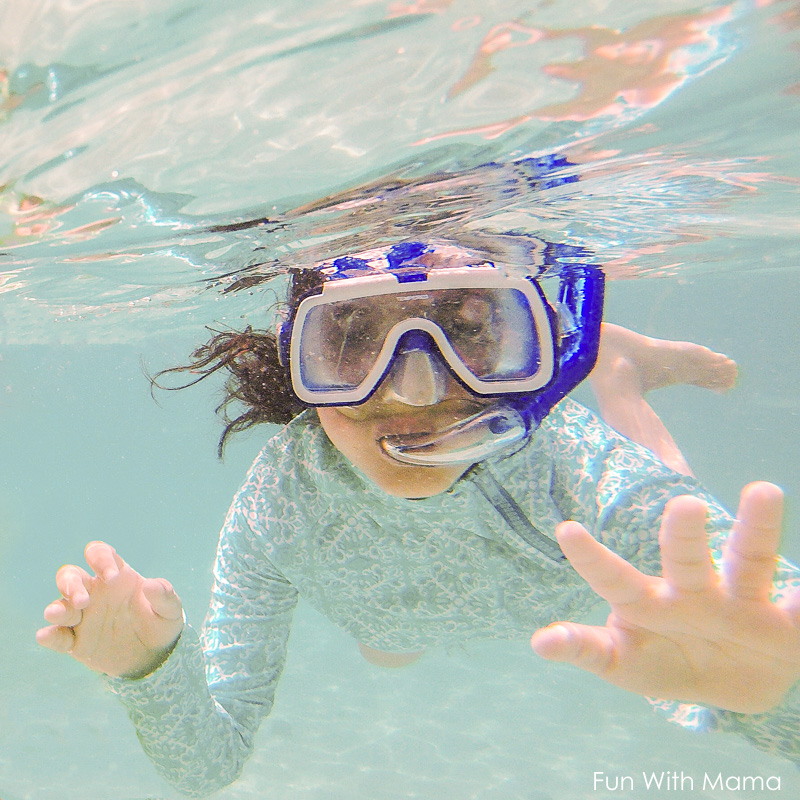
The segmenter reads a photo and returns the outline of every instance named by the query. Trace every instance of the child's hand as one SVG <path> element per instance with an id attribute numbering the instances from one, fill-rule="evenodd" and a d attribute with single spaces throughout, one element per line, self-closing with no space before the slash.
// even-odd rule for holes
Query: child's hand
<path id="1" fill-rule="evenodd" d="M 578 522 L 564 522 L 557 531 L 559 543 L 575 569 L 612 608 L 605 627 L 559 622 L 535 632 L 531 645 L 541 657 L 575 664 L 622 688 L 648 696 L 705 704 L 742 713 L 757 713 L 771 709 L 800 678 L 800 588 L 778 604 L 770 601 L 782 515 L 782 492 L 769 483 L 753 483 L 743 489 L 737 519 L 724 549 L 720 575 L 714 571 L 704 526 L 707 508 L 700 500 L 689 496 L 674 498 L 666 507 L 660 532 L 663 578 L 647 576 L 594 540 Z"/>
<path id="2" fill-rule="evenodd" d="M 51 625 L 38 631 L 36 640 L 47 648 L 67 653 L 96 671 L 115 676 L 140 677 L 155 669 L 164 659 L 178 638 L 183 627 L 181 602 L 169 583 L 162 579 L 145 579 L 124 562 L 108 544 L 92 541 L 85 549 L 86 562 L 95 573 L 95 578 L 76 565 L 64 565 L 56 574 L 56 584 L 63 597 L 47 606 L 43 615 Z"/>

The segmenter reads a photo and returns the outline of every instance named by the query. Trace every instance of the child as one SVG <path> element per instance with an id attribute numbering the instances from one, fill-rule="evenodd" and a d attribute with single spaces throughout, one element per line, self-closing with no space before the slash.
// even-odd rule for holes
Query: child
<path id="1" fill-rule="evenodd" d="M 221 334 L 196 352 L 191 369 L 201 379 L 221 368 L 229 369 L 228 399 L 245 403 L 246 411 L 229 422 L 222 437 L 259 422 L 289 422 L 259 454 L 227 517 L 217 552 L 213 595 L 201 642 L 183 621 L 180 601 L 166 580 L 141 578 L 106 543 L 90 542 L 85 556 L 96 577 L 71 564 L 56 576 L 62 598 L 47 607 L 39 641 L 100 671 L 127 707 L 144 747 L 160 772 L 184 793 L 197 797 L 236 780 L 261 720 L 270 710 L 284 660 L 292 613 L 299 594 L 355 638 L 369 659 L 391 667 L 411 662 L 430 646 L 481 638 L 508 639 L 531 635 L 534 651 L 547 658 L 571 662 L 636 693 L 715 707 L 681 706 L 677 713 L 697 726 L 736 730 L 763 747 L 800 761 L 797 736 L 800 665 L 800 580 L 793 566 L 775 561 L 780 522 L 780 491 L 769 484 L 754 484 L 744 490 L 737 523 L 692 479 L 669 469 L 647 450 L 624 439 L 564 395 L 589 374 L 599 348 L 602 275 L 593 267 L 562 266 L 533 279 L 518 278 L 457 247 L 408 242 L 329 262 L 293 275 L 287 314 L 278 333 Z M 601 352 L 595 387 L 619 428 L 642 426 L 657 451 L 664 428 L 648 414 L 640 392 L 678 379 L 725 386 L 733 380 L 734 363 L 695 345 L 659 343 L 611 326 Z M 613 611 L 604 628 L 565 622 L 598 601 L 595 592 L 609 602 Z M 558 300 L 549 301 L 540 285 L 558 280 Z M 664 453 L 676 456 L 670 439 Z"/>

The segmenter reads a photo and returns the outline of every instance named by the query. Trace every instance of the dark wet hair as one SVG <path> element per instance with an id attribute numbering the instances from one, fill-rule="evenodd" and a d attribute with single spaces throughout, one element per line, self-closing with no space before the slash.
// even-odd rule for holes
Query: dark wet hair
<path id="1" fill-rule="evenodd" d="M 249 326 L 243 331 L 217 331 L 209 328 L 212 338 L 192 352 L 189 363 L 163 370 L 150 378 L 152 390 L 159 389 L 174 391 L 190 387 L 221 371 L 229 373 L 223 388 L 224 396 L 216 410 L 226 425 L 218 443 L 218 456 L 222 457 L 226 444 L 231 436 L 261 423 L 284 424 L 290 421 L 308 406 L 297 398 L 292 388 L 288 364 L 282 364 L 279 357 L 279 344 L 275 333 L 267 330 L 256 330 Z M 287 305 L 290 319 L 294 314 L 301 299 L 319 287 L 324 279 L 320 273 L 312 269 L 292 269 Z M 165 385 L 164 378 L 183 374 L 194 376 L 189 381 L 175 386 Z"/>

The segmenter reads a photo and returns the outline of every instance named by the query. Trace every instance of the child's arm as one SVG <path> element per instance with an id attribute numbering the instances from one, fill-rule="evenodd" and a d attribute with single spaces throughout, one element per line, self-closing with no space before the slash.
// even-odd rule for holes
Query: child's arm
<path id="1" fill-rule="evenodd" d="M 218 547 L 212 602 L 201 642 L 189 625 L 184 627 L 180 602 L 166 581 L 143 579 L 107 545 L 95 542 L 87 547 L 87 563 L 98 575 L 94 577 L 72 564 L 59 570 L 57 581 L 63 598 L 48 606 L 45 618 L 54 624 L 36 636 L 42 645 L 71 655 L 104 675 L 109 688 L 120 697 L 135 725 L 144 750 L 162 776 L 187 796 L 201 797 L 236 780 L 251 751 L 256 728 L 272 706 L 275 689 L 282 667 L 297 592 L 272 565 L 263 551 L 265 536 L 261 526 L 252 522 L 259 514 L 253 487 L 260 479 L 251 477 L 231 507 Z"/>
<path id="2" fill-rule="evenodd" d="M 110 689 L 121 699 L 134 723 L 142 746 L 160 774 L 183 793 L 193 797 L 204 796 L 236 780 L 253 748 L 254 737 L 260 723 L 272 708 L 275 690 L 283 666 L 293 610 L 296 603 L 296 591 L 261 554 L 256 535 L 252 535 L 236 502 L 222 535 L 217 554 L 212 602 L 201 640 L 188 625 L 173 653 L 159 669 L 141 680 L 106 679 Z"/>
<path id="3" fill-rule="evenodd" d="M 693 497 L 680 497 L 670 501 L 664 514 L 659 538 L 663 577 L 647 576 L 590 536 L 584 527 L 571 521 L 559 526 L 558 541 L 574 567 L 612 608 L 605 627 L 559 622 L 535 633 L 531 645 L 544 658 L 572 663 L 632 692 L 716 707 L 724 727 L 734 727 L 754 740 L 769 739 L 769 714 L 758 714 L 775 708 L 800 679 L 800 574 L 783 581 L 780 598 L 773 597 L 783 498 L 778 488 L 761 482 L 744 488 L 736 522 L 722 547 L 721 558 L 716 571 L 707 539 L 705 504 Z M 778 708 L 775 716 L 798 715 L 796 710 Z M 800 755 L 796 744 L 792 752 L 781 750 L 782 754 L 797 759 Z M 736 725 L 723 724 L 732 717 Z"/>

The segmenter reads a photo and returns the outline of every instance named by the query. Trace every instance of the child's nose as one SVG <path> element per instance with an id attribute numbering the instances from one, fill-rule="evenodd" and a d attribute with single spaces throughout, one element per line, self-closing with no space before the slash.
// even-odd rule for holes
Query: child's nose
<path id="1" fill-rule="evenodd" d="M 385 380 L 385 388 L 382 398 L 383 403 L 399 402 L 406 405 L 420 407 L 436 405 L 446 397 L 448 385 L 448 374 L 447 369 L 440 359 L 425 349 L 415 348 L 408 348 L 397 353 L 392 368 Z"/>

